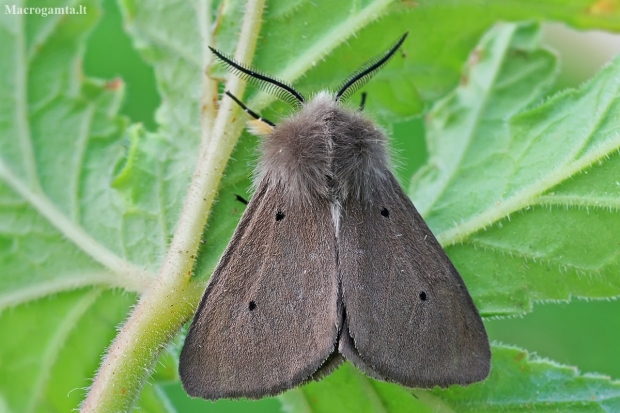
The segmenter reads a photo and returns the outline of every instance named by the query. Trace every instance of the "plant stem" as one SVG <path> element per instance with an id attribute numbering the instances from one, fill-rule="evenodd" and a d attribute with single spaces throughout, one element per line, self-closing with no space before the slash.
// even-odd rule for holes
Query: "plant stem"
<path id="1" fill-rule="evenodd" d="M 202 129 L 213 125 L 211 133 L 203 130 L 197 164 L 174 236 L 158 277 L 141 297 L 138 303 L 112 344 L 100 367 L 92 387 L 81 407 L 81 412 L 130 412 L 137 399 L 143 384 L 147 379 L 155 364 L 161 351 L 174 336 L 182 325 L 193 313 L 202 293 L 203 284 L 190 282 L 192 269 L 200 240 L 226 164 L 244 125 L 239 120 L 233 121 L 233 109 L 237 110 L 229 99 L 224 99 L 213 122 L 214 108 L 205 108 L 203 104 L 216 101 L 217 88 L 203 79 L 202 91 L 205 95 L 201 100 Z M 261 22 L 265 0 L 248 0 L 239 41 L 235 55 L 236 61 L 247 62 L 252 60 Z M 228 90 L 239 96 L 243 94 L 245 83 L 233 76 L 227 85 Z M 207 0 L 198 8 L 198 12 L 206 14 L 199 17 L 200 24 L 209 24 L 211 7 Z M 202 42 L 210 42 L 210 35 L 203 36 Z M 203 62 L 211 60 L 203 56 Z"/>

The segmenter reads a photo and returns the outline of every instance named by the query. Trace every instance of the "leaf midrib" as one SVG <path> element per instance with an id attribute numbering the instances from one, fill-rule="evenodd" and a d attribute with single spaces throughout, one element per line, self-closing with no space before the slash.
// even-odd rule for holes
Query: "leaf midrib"
<path id="1" fill-rule="evenodd" d="M 442 180 L 440 190 L 433 193 L 435 198 L 425 204 L 425 209 L 419 212 L 424 215 L 431 211 L 438 200 L 444 193 L 457 176 L 456 172 L 462 169 L 461 167 L 466 154 L 468 153 L 475 136 L 475 132 L 480 125 L 484 113 L 483 109 L 487 107 L 488 102 L 492 94 L 496 79 L 501 71 L 504 62 L 510 48 L 508 47 L 503 47 L 502 59 L 498 60 L 492 77 L 488 79 L 486 86 L 486 92 L 479 101 L 474 118 L 468 123 L 472 126 L 466 131 L 467 141 L 460 152 L 457 161 L 447 166 L 453 169 L 448 172 L 447 179 Z M 512 29 L 509 34 L 504 35 L 504 44 L 509 44 L 518 26 L 512 24 Z M 441 165 L 445 168 L 447 165 Z"/>
<path id="2" fill-rule="evenodd" d="M 604 197 L 596 195 L 587 195 L 587 196 L 579 194 L 571 195 L 565 195 L 549 194 L 549 195 L 540 195 L 531 205 L 536 205 L 547 206 L 556 205 L 570 207 L 576 206 L 577 207 L 597 209 L 613 210 L 617 211 L 620 210 L 620 198 L 608 197 Z"/>

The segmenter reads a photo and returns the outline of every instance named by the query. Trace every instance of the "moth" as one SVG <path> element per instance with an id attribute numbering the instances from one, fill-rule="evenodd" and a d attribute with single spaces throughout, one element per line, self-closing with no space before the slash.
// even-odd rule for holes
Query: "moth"
<path id="1" fill-rule="evenodd" d="M 405 33 L 393 47 L 364 64 L 344 82 L 336 93 L 321 92 L 309 100 L 287 83 L 240 64 L 211 48 L 212 52 L 234 72 L 298 107 L 298 112 L 276 124 L 262 119 L 227 91 L 255 120 L 253 129 L 262 137 L 261 154 L 255 176 L 255 192 L 208 284 L 187 335 L 180 357 L 179 375 L 187 394 L 208 399 L 249 397 L 256 398 L 276 394 L 332 372 L 345 358 L 370 377 L 411 387 L 465 385 L 485 379 L 490 371 L 491 352 L 483 323 L 460 275 L 391 172 L 387 135 L 361 111 L 342 104 L 388 62 L 407 37 Z"/>

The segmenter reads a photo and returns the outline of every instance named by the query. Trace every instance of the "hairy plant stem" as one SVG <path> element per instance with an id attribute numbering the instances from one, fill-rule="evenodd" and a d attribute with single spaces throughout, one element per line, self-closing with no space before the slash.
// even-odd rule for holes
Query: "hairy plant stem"
<path id="1" fill-rule="evenodd" d="M 191 282 L 191 273 L 201 237 L 217 192 L 224 169 L 243 127 L 242 121 L 233 118 L 233 110 L 238 110 L 230 99 L 223 100 L 215 118 L 215 108 L 213 104 L 217 99 L 217 89 L 209 78 L 203 78 L 201 106 L 201 143 L 196 167 L 173 239 L 158 276 L 141 297 L 138 303 L 112 344 L 100 367 L 94 382 L 81 408 L 81 412 L 127 412 L 131 411 L 162 350 L 174 336 L 180 327 L 193 313 L 202 293 L 203 284 Z M 252 60 L 261 23 L 265 0 L 248 0 L 240 36 L 235 55 L 237 61 L 248 62 Z M 197 8 L 202 29 L 202 41 L 206 44 L 211 43 L 210 22 L 211 5 L 209 0 L 204 0 Z M 238 96 L 242 96 L 245 85 L 238 77 L 231 77 L 226 88 Z M 203 55 L 203 62 L 211 63 L 210 57 Z M 203 46 L 203 53 L 207 53 L 207 48 Z"/>

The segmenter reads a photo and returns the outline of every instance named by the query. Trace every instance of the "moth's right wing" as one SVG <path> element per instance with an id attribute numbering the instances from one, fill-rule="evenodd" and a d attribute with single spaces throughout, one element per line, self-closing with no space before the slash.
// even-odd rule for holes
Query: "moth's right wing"
<path id="1" fill-rule="evenodd" d="M 338 236 L 339 258 L 345 319 L 339 346 L 341 353 L 355 365 L 372 377 L 397 382 L 406 386 L 430 388 L 437 385 L 444 387 L 454 384 L 467 384 L 482 380 L 489 374 L 491 354 L 487 335 L 483 323 L 462 279 L 446 254 L 392 174 L 384 184 L 378 187 L 374 205 L 353 200 L 343 205 Z"/>
<path id="2" fill-rule="evenodd" d="M 324 200 L 304 204 L 292 201 L 286 197 L 282 186 L 268 186 L 264 181 L 256 191 L 210 281 L 191 325 L 181 354 L 179 371 L 182 383 L 188 394 L 208 399 L 245 397 L 254 398 L 277 394 L 309 379 L 324 363 L 335 350 L 340 320 L 337 303 L 338 293 L 335 235 L 328 202 Z"/>

